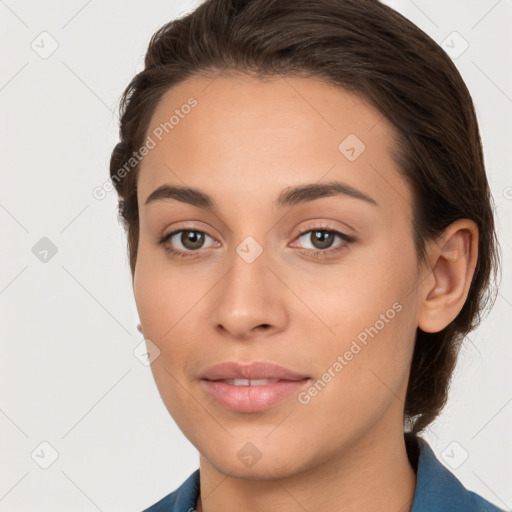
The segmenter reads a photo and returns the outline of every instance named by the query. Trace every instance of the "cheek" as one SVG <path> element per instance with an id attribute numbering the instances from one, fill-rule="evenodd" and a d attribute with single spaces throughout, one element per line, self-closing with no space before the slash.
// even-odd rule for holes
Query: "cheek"
<path id="1" fill-rule="evenodd" d="M 315 309 L 329 329 L 323 328 L 324 334 L 315 346 L 315 356 L 325 377 L 320 380 L 330 380 L 329 374 L 335 374 L 337 378 L 331 378 L 337 384 L 325 386 L 336 390 L 344 403 L 361 404 L 373 395 L 373 401 L 399 394 L 406 383 L 413 350 L 417 323 L 417 273 L 414 249 L 411 244 L 399 249 L 390 249 L 383 244 L 376 252 L 350 266 L 350 271 L 333 272 L 323 288 L 324 294 L 309 294 L 311 309 Z M 330 397 L 336 403 L 339 399 L 337 394 Z M 324 399 L 329 400 L 327 392 Z"/>
<path id="2" fill-rule="evenodd" d="M 302 405 L 295 420 L 306 423 L 313 420 L 316 424 L 321 420 L 325 429 L 330 431 L 334 438 L 347 441 L 347 437 L 357 436 L 361 429 L 365 429 L 377 423 L 390 409 L 400 417 L 404 407 L 405 394 L 414 344 L 415 329 L 414 308 L 395 300 L 389 308 L 382 309 L 383 317 L 379 317 L 381 309 L 361 304 L 362 309 L 349 325 L 340 325 L 336 330 L 337 335 L 336 340 L 325 345 L 316 353 L 319 371 L 314 382 L 299 399 Z"/>
<path id="3" fill-rule="evenodd" d="M 159 355 L 150 366 L 156 386 L 164 404 L 171 416 L 179 419 L 181 427 L 187 431 L 191 428 L 189 424 L 183 425 L 180 421 L 199 421 L 200 410 L 191 407 L 189 394 L 183 388 L 188 378 L 186 368 L 201 352 L 201 347 L 197 345 L 202 337 L 190 335 L 199 332 L 193 306 L 198 302 L 198 289 L 190 286 L 183 277 L 176 277 L 176 272 L 171 276 L 168 270 L 151 264 L 152 258 L 143 257 L 138 260 L 134 278 L 134 296 L 140 320 L 143 327 L 144 337 L 156 345 L 160 351 Z"/>
<path id="4" fill-rule="evenodd" d="M 385 333 L 389 332 L 402 322 L 402 318 L 415 313 L 409 307 L 405 314 L 405 305 L 411 305 L 418 278 L 413 246 L 409 243 L 393 247 L 382 237 L 369 248 L 354 252 L 339 264 L 322 268 L 309 275 L 305 273 L 300 278 L 294 281 L 297 294 L 313 315 L 311 315 L 317 329 L 322 328 L 327 347 L 333 350 L 338 350 L 351 340 L 359 336 L 364 340 L 366 331 L 375 332 L 375 323 L 381 339 L 386 337 Z"/>
<path id="5" fill-rule="evenodd" d="M 161 392 L 172 394 L 179 385 L 171 376 L 175 376 L 181 381 L 188 368 L 202 352 L 205 336 L 199 334 L 203 331 L 207 314 L 201 306 L 201 302 L 205 297 L 211 285 L 200 285 L 201 280 L 183 267 L 171 269 L 168 264 L 154 261 L 160 259 L 157 255 L 148 251 L 146 255 L 143 251 L 137 262 L 134 279 L 134 296 L 139 317 L 143 328 L 144 336 L 155 344 L 160 351 L 160 355 L 151 365 L 155 380 Z"/>
<path id="6" fill-rule="evenodd" d="M 167 265 L 163 256 L 156 251 L 150 251 L 142 246 L 139 250 L 138 258 L 134 276 L 134 297 L 137 309 L 146 337 L 162 343 L 173 335 L 173 331 L 179 330 L 179 324 L 186 315 L 201 292 L 188 275 L 179 268 L 172 269 Z"/>

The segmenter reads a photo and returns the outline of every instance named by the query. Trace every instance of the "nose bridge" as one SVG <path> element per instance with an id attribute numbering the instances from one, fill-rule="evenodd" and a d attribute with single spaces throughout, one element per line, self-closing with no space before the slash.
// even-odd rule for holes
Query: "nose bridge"
<path id="1" fill-rule="evenodd" d="M 272 256 L 269 249 L 264 246 L 264 240 L 258 241 L 254 236 L 247 236 L 234 248 L 229 262 L 230 268 L 218 289 L 215 304 L 215 311 L 213 316 L 216 326 L 220 325 L 233 334 L 241 337 L 249 335 L 251 330 L 262 325 L 282 328 L 285 317 L 284 306 L 281 295 L 282 290 L 276 278 L 266 265 L 271 266 Z"/>
<path id="2" fill-rule="evenodd" d="M 259 237 L 261 242 L 249 235 L 242 240 L 235 248 L 235 253 L 232 258 L 232 275 L 231 277 L 236 289 L 245 294 L 247 287 L 254 290 L 253 296 L 265 296 L 267 276 L 269 272 L 267 265 L 270 263 L 271 257 L 270 251 L 262 236 Z"/>

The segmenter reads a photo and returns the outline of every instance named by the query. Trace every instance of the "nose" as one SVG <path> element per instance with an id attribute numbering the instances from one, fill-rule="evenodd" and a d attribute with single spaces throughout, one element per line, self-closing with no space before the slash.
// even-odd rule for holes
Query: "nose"
<path id="1" fill-rule="evenodd" d="M 269 336 L 285 329 L 288 321 L 287 309 L 285 304 L 286 298 L 286 288 L 276 276 L 265 249 L 254 261 L 246 260 L 235 251 L 231 259 L 231 266 L 219 284 L 214 288 L 215 292 L 212 298 L 215 305 L 212 317 L 215 328 L 223 334 L 229 333 L 233 338 L 242 339 L 248 339 L 255 336 Z"/>

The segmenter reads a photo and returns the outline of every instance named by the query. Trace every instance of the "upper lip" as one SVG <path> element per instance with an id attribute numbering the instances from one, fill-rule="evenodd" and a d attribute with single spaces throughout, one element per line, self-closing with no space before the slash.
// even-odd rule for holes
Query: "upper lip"
<path id="1" fill-rule="evenodd" d="M 200 379 L 211 380 L 238 379 L 247 379 L 251 380 L 264 379 L 293 380 L 301 380 L 309 377 L 278 365 L 272 363 L 256 361 L 249 364 L 243 364 L 235 362 L 226 362 L 215 365 L 209 368 L 200 375 Z"/>

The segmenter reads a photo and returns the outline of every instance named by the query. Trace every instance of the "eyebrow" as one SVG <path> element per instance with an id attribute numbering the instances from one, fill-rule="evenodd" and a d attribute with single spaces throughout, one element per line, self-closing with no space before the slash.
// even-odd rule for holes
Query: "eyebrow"
<path id="1" fill-rule="evenodd" d="M 378 203 L 371 197 L 359 190 L 347 184 L 337 181 L 330 182 L 309 184 L 286 188 L 280 194 L 275 203 L 278 208 L 282 208 L 295 205 L 309 202 L 321 198 L 342 195 L 358 199 L 378 207 Z M 216 211 L 217 207 L 215 201 L 211 196 L 197 188 L 164 184 L 153 191 L 147 198 L 144 204 L 147 205 L 158 201 L 175 200 L 211 211 Z"/>

